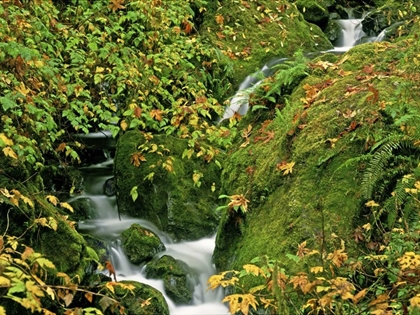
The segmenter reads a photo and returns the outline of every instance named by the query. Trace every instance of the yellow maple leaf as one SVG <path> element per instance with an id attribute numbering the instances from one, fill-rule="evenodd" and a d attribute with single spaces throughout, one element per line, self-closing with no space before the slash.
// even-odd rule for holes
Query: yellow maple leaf
<path id="1" fill-rule="evenodd" d="M 43 297 L 44 295 L 44 293 L 37 284 L 33 281 L 27 281 L 25 284 L 26 289 L 34 295 L 38 297 Z"/>
<path id="2" fill-rule="evenodd" d="M 235 209 L 235 210 L 239 208 L 243 211 L 241 212 L 246 212 L 249 201 L 249 200 L 246 199 L 244 195 L 240 194 L 241 195 L 236 194 L 238 195 L 233 195 L 228 197 L 232 200 L 231 201 L 228 205 L 229 209 Z"/>
<path id="3" fill-rule="evenodd" d="M 25 196 L 21 195 L 20 194 L 20 199 L 21 199 L 32 208 L 34 208 L 34 204 L 31 199 Z"/>
<path id="4" fill-rule="evenodd" d="M 222 302 L 228 302 L 229 304 L 229 310 L 231 314 L 235 314 L 239 311 L 241 311 L 243 315 L 248 315 L 249 311 L 249 307 L 252 306 L 256 311 L 258 303 L 254 295 L 250 294 L 233 294 L 224 298 Z"/>
<path id="5" fill-rule="evenodd" d="M 14 159 L 18 159 L 18 156 L 17 155 L 11 147 L 7 146 L 8 147 L 3 148 L 3 151 L 4 155 L 10 157 Z"/>
<path id="6" fill-rule="evenodd" d="M 26 97 L 26 96 L 30 91 L 31 93 L 31 89 L 27 88 L 22 81 L 19 86 L 20 87 L 16 87 L 15 89 L 24 96 Z"/>
<path id="7" fill-rule="evenodd" d="M 150 116 L 153 118 L 159 121 L 162 121 L 162 115 L 164 112 L 162 110 L 158 109 L 153 109 L 152 111 L 151 109 Z"/>
<path id="8" fill-rule="evenodd" d="M 331 261 L 335 266 L 339 267 L 348 259 L 348 255 L 344 252 L 344 249 L 338 249 L 340 250 L 336 250 L 332 253 L 329 253 L 327 257 L 328 260 L 332 260 Z"/>
<path id="9" fill-rule="evenodd" d="M 352 299 L 354 304 L 357 304 L 366 294 L 368 289 L 366 288 L 360 291 L 355 295 L 354 296 Z"/>
<path id="10" fill-rule="evenodd" d="M 60 202 L 60 206 L 70 211 L 70 212 L 74 212 L 74 209 L 73 208 L 69 203 L 65 202 Z"/>
<path id="11" fill-rule="evenodd" d="M 324 268 L 321 266 L 317 266 L 315 267 L 311 267 L 310 269 L 311 273 L 312 273 L 316 274 L 324 271 Z"/>
<path id="12" fill-rule="evenodd" d="M 114 12 L 115 12 L 120 9 L 125 9 L 125 6 L 123 6 L 124 0 L 111 0 L 110 3 L 109 8 Z"/>
<path id="13" fill-rule="evenodd" d="M 283 175 L 291 174 L 293 170 L 293 168 L 295 164 L 295 162 L 285 163 L 287 162 L 284 162 L 277 164 L 277 170 L 283 171 Z"/>
<path id="14" fill-rule="evenodd" d="M 138 152 L 134 153 L 133 153 L 131 157 L 131 163 L 136 167 L 140 166 L 141 162 L 147 161 L 146 160 L 146 159 L 142 153 Z"/>
<path id="15" fill-rule="evenodd" d="M 413 308 L 420 308 L 420 294 L 417 294 L 417 295 L 410 299 L 410 306 Z"/>
<path id="16" fill-rule="evenodd" d="M 243 268 L 247 273 L 252 274 L 256 276 L 260 276 L 260 275 L 265 277 L 265 274 L 263 270 L 259 267 L 253 264 L 247 264 L 243 266 Z"/>
<path id="17" fill-rule="evenodd" d="M 128 125 L 126 121 L 124 120 L 122 120 L 120 124 L 121 129 L 124 131 L 128 128 Z"/>
<path id="18" fill-rule="evenodd" d="M 367 202 L 366 201 L 365 206 L 370 207 L 376 207 L 380 206 L 379 204 L 372 200 L 371 200 Z"/>
<path id="19" fill-rule="evenodd" d="M 47 195 L 46 198 L 49 202 L 55 206 L 57 206 L 57 205 L 59 201 L 60 200 L 56 197 L 52 195 Z"/>
<path id="20" fill-rule="evenodd" d="M 214 290 L 221 285 L 224 289 L 226 287 L 235 285 L 239 280 L 239 278 L 235 276 L 230 277 L 232 278 L 227 279 L 225 278 L 227 273 L 231 274 L 232 273 L 236 275 L 238 273 L 234 271 L 226 271 L 219 274 L 213 275 L 209 278 L 207 282 L 208 288 L 207 290 L 212 289 L 210 290 Z"/>
<path id="21" fill-rule="evenodd" d="M 0 133 L 0 140 L 3 141 L 6 146 L 10 146 L 13 145 L 13 140 L 12 140 L 5 135 L 4 133 Z"/>

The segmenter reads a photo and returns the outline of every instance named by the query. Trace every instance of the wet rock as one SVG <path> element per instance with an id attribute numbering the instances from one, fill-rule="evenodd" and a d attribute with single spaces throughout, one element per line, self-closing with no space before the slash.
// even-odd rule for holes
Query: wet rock
<path id="1" fill-rule="evenodd" d="M 184 152 L 189 149 L 187 139 L 180 139 L 164 135 L 154 135 L 153 143 L 158 149 L 154 152 L 140 152 L 136 149 L 142 145 L 151 147 L 151 143 L 138 131 L 129 131 L 120 137 L 117 147 L 117 152 L 115 160 L 116 196 L 120 213 L 148 220 L 152 222 L 161 230 L 168 233 L 176 240 L 194 240 L 214 234 L 220 217 L 215 212 L 219 201 L 217 193 L 211 191 L 212 185 L 219 188 L 220 178 L 220 168 L 213 162 L 208 163 L 198 159 L 183 157 Z M 143 160 L 139 166 L 132 165 L 132 157 L 137 154 L 141 154 Z M 200 187 L 194 184 L 193 177 L 195 171 L 202 174 Z M 133 187 L 137 187 L 136 192 L 138 196 L 134 203 L 131 193 Z"/>
<path id="2" fill-rule="evenodd" d="M 112 196 L 115 195 L 116 191 L 115 181 L 114 177 L 107 180 L 106 181 L 104 185 L 104 194 L 108 196 Z"/>
<path id="3" fill-rule="evenodd" d="M 129 229 L 125 230 L 122 234 L 122 242 L 123 248 L 130 261 L 134 264 L 138 265 L 142 263 L 150 260 L 158 253 L 166 249 L 164 245 L 158 236 L 150 230 L 145 228 L 138 224 L 133 224 Z"/>
<path id="4" fill-rule="evenodd" d="M 146 267 L 146 274 L 147 278 L 159 279 L 163 279 L 166 294 L 178 305 L 187 304 L 191 304 L 193 300 L 194 285 L 192 279 L 191 270 L 185 262 L 176 259 L 171 256 L 165 255 L 155 261 L 148 263 Z"/>
<path id="5" fill-rule="evenodd" d="M 124 307 L 127 315 L 169 315 L 169 309 L 166 301 L 160 291 L 148 285 L 134 281 L 121 281 L 122 286 L 116 285 L 114 288 L 116 297 Z M 134 287 L 131 292 L 123 287 L 128 286 Z"/>

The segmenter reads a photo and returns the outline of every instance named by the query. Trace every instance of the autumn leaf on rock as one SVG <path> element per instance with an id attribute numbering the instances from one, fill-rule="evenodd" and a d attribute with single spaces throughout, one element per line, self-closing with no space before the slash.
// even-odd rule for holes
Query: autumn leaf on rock
<path id="1" fill-rule="evenodd" d="M 146 160 L 146 159 L 142 153 L 138 152 L 137 153 L 133 153 L 131 156 L 131 163 L 136 167 L 140 166 L 141 162 L 145 162 Z"/>
<path id="2" fill-rule="evenodd" d="M 120 9 L 125 9 L 125 6 L 123 6 L 124 0 L 111 0 L 110 3 L 109 8 L 114 12 L 115 12 Z"/>
<path id="3" fill-rule="evenodd" d="M 374 65 L 365 65 L 362 71 L 363 72 L 366 74 L 372 74 L 373 72 Z"/>
<path id="4" fill-rule="evenodd" d="M 277 170 L 283 171 L 283 175 L 291 174 L 293 170 L 294 164 L 295 166 L 295 162 L 289 162 L 291 163 L 284 162 L 280 162 L 282 163 L 278 163 L 276 169 L 277 167 Z"/>
<path id="5" fill-rule="evenodd" d="M 217 24 L 222 25 L 223 25 L 224 21 L 224 17 L 222 15 L 218 14 L 219 15 L 216 15 L 215 19 Z"/>

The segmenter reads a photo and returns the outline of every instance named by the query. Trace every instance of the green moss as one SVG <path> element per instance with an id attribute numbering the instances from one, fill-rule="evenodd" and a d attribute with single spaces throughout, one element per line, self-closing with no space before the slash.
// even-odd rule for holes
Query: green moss
<path id="1" fill-rule="evenodd" d="M 165 250 L 165 247 L 160 238 L 151 231 L 143 227 L 138 224 L 133 224 L 129 229 L 125 230 L 122 234 L 122 242 L 124 250 L 130 261 L 134 264 L 140 264 L 146 262 L 150 260 L 158 253 Z"/>
<path id="2" fill-rule="evenodd" d="M 338 60 L 336 56 L 326 55 L 314 60 L 311 64 L 328 65 L 324 70 L 313 65 L 312 75 L 303 80 L 288 99 L 287 103 L 265 128 L 275 133 L 275 137 L 266 143 L 258 139 L 261 122 L 254 122 L 252 135 L 248 146 L 242 148 L 243 138 L 228 156 L 222 176 L 223 194 L 244 194 L 250 201 L 249 210 L 245 217 L 224 216 L 217 238 L 214 258 L 219 269 L 239 268 L 255 257 L 265 255 L 278 260 L 290 270 L 295 271 L 302 267 L 292 263 L 285 257 L 287 253 L 295 254 L 299 243 L 308 240 L 308 246 L 319 250 L 322 244 L 328 251 L 341 239 L 346 240 L 346 250 L 350 255 L 356 252 L 357 244 L 351 241 L 354 228 L 363 222 L 364 200 L 361 192 L 363 165 L 351 165 L 347 162 L 368 153 L 374 144 L 388 136 L 390 132 L 401 132 L 394 124 L 395 120 L 386 114 L 395 106 L 394 115 L 403 115 L 408 108 L 417 109 L 414 94 L 418 95 L 416 75 L 406 68 L 406 61 L 412 59 L 415 53 L 404 41 L 396 44 L 372 43 L 355 47 Z M 284 176 L 276 166 L 294 161 L 293 172 Z M 313 86 L 317 92 L 314 100 L 308 100 L 307 91 Z M 404 58 L 397 59 L 399 53 Z"/>
<path id="3" fill-rule="evenodd" d="M 185 150 L 189 149 L 187 140 L 164 136 L 154 136 L 153 141 L 161 152 L 143 152 L 145 160 L 137 167 L 133 165 L 131 159 L 133 153 L 140 152 L 137 148 L 146 141 L 140 132 L 133 131 L 125 134 L 119 139 L 115 161 L 116 173 L 117 200 L 120 212 L 152 221 L 160 229 L 171 234 L 176 240 L 183 239 L 196 239 L 213 234 L 217 226 L 218 218 L 214 210 L 217 206 L 217 194 L 211 190 L 211 186 L 220 187 L 219 169 L 215 163 L 208 163 L 198 159 L 182 157 Z M 200 186 L 195 185 L 193 179 L 194 172 L 201 173 Z M 134 186 L 137 186 L 138 198 L 134 203 L 130 192 Z M 162 166 L 169 160 L 172 164 L 169 171 Z M 146 178 L 153 172 L 153 178 Z"/>
<path id="4" fill-rule="evenodd" d="M 162 295 L 159 291 L 148 285 L 140 283 L 133 281 L 120 281 L 124 285 L 130 285 L 134 286 L 133 294 L 123 289 L 119 286 L 115 286 L 115 294 L 117 298 L 125 308 L 126 312 L 131 315 L 169 315 L 169 309 L 167 303 Z M 111 311 L 108 309 L 104 314 L 111 314 Z M 144 303 L 147 299 L 148 303 Z"/>
<path id="5" fill-rule="evenodd" d="M 146 267 L 146 276 L 149 278 L 160 279 L 164 280 L 164 286 L 166 294 L 174 301 L 174 303 L 179 305 L 186 304 L 191 304 L 193 300 L 194 285 L 191 280 L 191 271 L 187 264 L 168 255 L 165 255 L 157 260 L 149 263 Z"/>
<path id="6" fill-rule="evenodd" d="M 306 21 L 313 23 L 319 23 L 323 24 L 327 21 L 329 17 L 329 13 L 328 6 L 331 5 L 330 1 L 303 0 L 297 0 L 295 3 L 300 12 L 302 13 Z"/>
<path id="7" fill-rule="evenodd" d="M 216 46 L 226 55 L 232 59 L 236 81 L 235 87 L 248 75 L 260 69 L 263 64 L 275 58 L 292 56 L 297 50 L 301 49 L 307 52 L 330 49 L 332 46 L 318 26 L 307 23 L 294 5 L 284 1 L 263 0 L 256 2 L 239 3 L 235 1 L 224 1 L 222 5 L 217 12 L 212 11 L 206 14 L 205 20 L 201 28 L 200 34 L 203 38 L 207 38 L 212 44 Z M 223 23 L 216 24 L 216 16 L 223 16 Z"/>

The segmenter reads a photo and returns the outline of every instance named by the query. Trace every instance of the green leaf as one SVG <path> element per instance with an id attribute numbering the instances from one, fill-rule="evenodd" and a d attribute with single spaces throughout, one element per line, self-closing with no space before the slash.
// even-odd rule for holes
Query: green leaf
<path id="1" fill-rule="evenodd" d="M 6 110 L 10 109 L 14 108 L 18 106 L 14 101 L 6 97 L 0 97 L 0 102 L 2 105 L 4 111 L 8 111 Z"/>
<path id="2" fill-rule="evenodd" d="M 294 261 L 295 262 L 299 262 L 300 258 L 298 256 L 290 254 L 286 254 L 286 257 Z"/>
<path id="3" fill-rule="evenodd" d="M 137 192 L 138 186 L 133 186 L 130 192 L 130 194 L 134 203 L 137 200 L 138 196 L 138 190 Z"/>
<path id="4" fill-rule="evenodd" d="M 13 287 L 9 288 L 7 295 L 9 296 L 14 294 L 12 293 L 18 293 L 27 291 L 26 290 L 25 283 L 22 281 L 18 280 L 14 278 L 12 282 L 12 286 Z"/>

